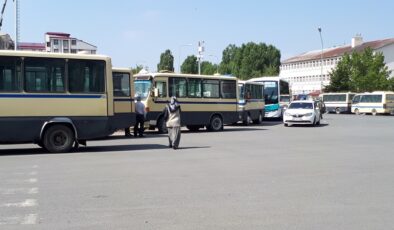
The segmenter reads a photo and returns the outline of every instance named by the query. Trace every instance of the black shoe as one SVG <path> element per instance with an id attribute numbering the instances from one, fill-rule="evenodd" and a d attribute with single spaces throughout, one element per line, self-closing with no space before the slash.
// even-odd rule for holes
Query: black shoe
<path id="1" fill-rule="evenodd" d="M 174 151 L 175 150 L 179 148 L 178 147 L 173 146 Z"/>
<path id="2" fill-rule="evenodd" d="M 172 144 L 169 144 L 169 148 L 172 148 L 173 147 Z"/>

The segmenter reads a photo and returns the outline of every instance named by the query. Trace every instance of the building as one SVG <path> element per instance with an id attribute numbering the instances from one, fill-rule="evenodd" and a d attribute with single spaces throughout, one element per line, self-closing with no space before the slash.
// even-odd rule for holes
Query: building
<path id="1" fill-rule="evenodd" d="M 288 80 L 293 95 L 302 94 L 318 94 L 322 92 L 322 88 L 330 83 L 330 72 L 335 69 L 338 63 L 342 58 L 345 53 L 351 53 L 354 51 L 362 51 L 368 47 L 369 47 L 375 52 L 380 52 L 384 55 L 387 68 L 392 71 L 391 76 L 394 76 L 394 38 L 367 42 L 363 42 L 362 36 L 357 36 L 352 39 L 351 45 L 347 45 L 319 50 L 310 51 L 294 57 L 292 57 L 283 61 L 280 67 L 280 77 Z"/>
<path id="2" fill-rule="evenodd" d="M 47 32 L 45 35 L 45 43 L 32 43 L 22 42 L 18 44 L 18 50 L 33 51 L 52 52 L 57 53 L 76 53 L 97 54 L 97 47 L 82 40 L 75 38 L 71 37 L 70 34 L 65 33 L 51 32 Z"/>
<path id="3" fill-rule="evenodd" d="M 96 54 L 97 50 L 97 47 L 81 40 L 71 37 L 70 34 L 65 33 L 51 32 L 47 32 L 45 35 L 45 42 L 46 50 L 47 52 L 62 53 L 81 53 L 81 52 L 89 54 Z"/>

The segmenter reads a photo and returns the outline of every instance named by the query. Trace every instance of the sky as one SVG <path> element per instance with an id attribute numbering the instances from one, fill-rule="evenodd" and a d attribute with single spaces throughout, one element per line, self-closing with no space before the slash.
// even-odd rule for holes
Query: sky
<path id="1" fill-rule="evenodd" d="M 204 60 L 216 63 L 221 61 L 222 51 L 230 44 L 240 45 L 250 42 L 271 44 L 281 51 L 282 60 L 308 51 L 321 49 L 321 42 L 318 27 L 322 28 L 323 47 L 327 48 L 351 43 L 351 38 L 360 33 L 365 41 L 394 38 L 394 0 L 334 0 L 328 1 L 296 0 L 239 0 L 202 0 L 198 1 L 184 0 L 113 0 L 109 1 L 99 0 L 70 0 L 66 1 L 44 0 L 20 0 L 20 42 L 44 42 L 44 33 L 49 32 L 63 32 L 97 46 L 98 53 L 110 56 L 115 67 L 135 67 L 139 65 L 147 66 L 150 71 L 156 71 L 161 55 L 165 50 L 170 49 L 175 59 L 174 67 L 178 72 L 179 60 L 183 61 L 189 55 L 197 55 L 197 41 L 205 41 Z M 8 33 L 14 38 L 14 3 L 8 0 L 1 32 Z M 0 0 L 1 6 L 4 0 Z"/>

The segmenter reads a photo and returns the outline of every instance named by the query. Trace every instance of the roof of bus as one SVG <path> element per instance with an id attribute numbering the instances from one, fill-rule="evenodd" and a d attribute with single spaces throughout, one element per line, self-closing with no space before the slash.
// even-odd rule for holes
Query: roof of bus
<path id="1" fill-rule="evenodd" d="M 375 92 L 370 92 L 358 93 L 355 95 L 370 95 L 385 94 L 394 94 L 394 92 L 392 91 L 373 91 Z"/>
<path id="2" fill-rule="evenodd" d="M 247 81 L 280 81 L 278 80 L 286 81 L 285 79 L 281 78 L 278 76 L 266 76 L 268 77 L 264 77 L 252 78 Z"/>
<path id="3" fill-rule="evenodd" d="M 153 78 L 162 76 L 171 77 L 183 77 L 200 78 L 204 78 L 219 79 L 234 80 L 238 79 L 236 77 L 220 75 L 207 75 L 189 74 L 170 73 L 147 73 L 145 74 L 137 74 L 133 76 L 136 77 L 153 77 Z"/>
<path id="4" fill-rule="evenodd" d="M 346 94 L 357 94 L 353 92 L 331 92 L 329 93 L 323 93 L 319 95 L 331 95 Z"/>
<path id="5" fill-rule="evenodd" d="M 132 71 L 132 69 L 131 68 L 117 67 L 112 67 L 112 71 L 116 72 L 131 73 Z"/>
<path id="6" fill-rule="evenodd" d="M 0 50 L 0 56 L 15 56 L 20 57 L 18 56 L 29 57 L 35 57 L 54 58 L 58 58 L 79 59 L 84 59 L 103 60 L 110 60 L 109 56 L 93 54 L 81 54 L 61 53 L 40 52 L 34 51 L 25 51 L 5 50 Z"/>

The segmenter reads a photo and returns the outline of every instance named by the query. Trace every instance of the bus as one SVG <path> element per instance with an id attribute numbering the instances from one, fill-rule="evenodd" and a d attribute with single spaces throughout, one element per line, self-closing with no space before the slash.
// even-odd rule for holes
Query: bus
<path id="1" fill-rule="evenodd" d="M 81 144 L 86 145 L 86 141 L 107 136 L 120 128 L 114 113 L 113 84 L 111 59 L 107 56 L 97 55 L 67 54 L 19 51 L 0 51 L 0 144 L 35 143 L 52 153 L 67 152 Z"/>
<path id="2" fill-rule="evenodd" d="M 113 89 L 114 111 L 114 121 L 116 126 L 123 129 L 128 128 L 132 126 L 136 123 L 136 118 L 134 98 L 134 83 L 132 71 L 130 68 L 112 68 L 113 84 Z"/>
<path id="3" fill-rule="evenodd" d="M 373 115 L 382 114 L 392 114 L 394 111 L 394 92 L 381 92 L 377 91 L 370 93 L 365 93 L 357 94 L 353 97 L 351 109 L 351 112 L 358 115 L 362 113 L 369 113 Z"/>
<path id="4" fill-rule="evenodd" d="M 265 113 L 264 84 L 258 82 L 244 81 L 238 81 L 238 85 L 239 101 L 238 103 L 239 119 L 244 125 L 248 125 L 253 122 L 255 124 L 261 124 Z"/>
<path id="5" fill-rule="evenodd" d="M 248 81 L 260 82 L 264 83 L 265 110 L 265 118 L 282 118 L 284 109 L 284 104 L 281 105 L 281 96 L 287 97 L 290 93 L 289 92 L 289 85 L 287 81 L 278 77 L 262 77 L 258 78 L 253 78 Z"/>
<path id="6" fill-rule="evenodd" d="M 326 107 L 326 111 L 329 112 L 335 112 L 336 114 L 345 113 L 349 113 L 351 112 L 351 108 L 352 100 L 355 95 L 355 93 L 347 92 L 349 93 L 324 93 L 319 96 L 320 98 L 324 103 Z"/>
<path id="7" fill-rule="evenodd" d="M 149 73 L 147 74 L 140 74 L 134 75 L 135 83 L 135 94 L 140 97 L 145 105 L 147 113 L 146 119 L 149 123 L 150 129 L 158 129 L 159 133 L 166 133 L 166 128 L 163 113 L 164 108 L 172 96 L 176 96 L 181 106 L 181 125 L 186 127 L 193 132 L 205 127 L 210 131 L 218 131 L 222 130 L 224 124 L 232 124 L 238 122 L 238 110 L 237 112 L 238 97 L 237 78 L 225 76 L 213 76 L 186 74 L 164 73 Z"/>

